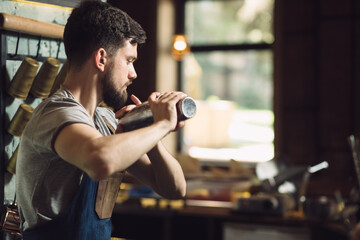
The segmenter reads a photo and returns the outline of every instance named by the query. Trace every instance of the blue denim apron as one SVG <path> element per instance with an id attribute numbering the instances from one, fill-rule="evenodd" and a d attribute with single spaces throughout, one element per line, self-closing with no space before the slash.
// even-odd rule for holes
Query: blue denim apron
<path id="1" fill-rule="evenodd" d="M 92 240 L 110 240 L 111 236 L 111 230 L 112 226 L 110 218 L 103 219 L 99 219 L 95 211 L 96 196 L 98 183 L 93 180 L 84 173 L 80 186 L 74 197 L 70 203 L 60 214 L 60 215 L 53 220 L 35 229 L 24 231 L 23 234 L 23 240 Z"/>

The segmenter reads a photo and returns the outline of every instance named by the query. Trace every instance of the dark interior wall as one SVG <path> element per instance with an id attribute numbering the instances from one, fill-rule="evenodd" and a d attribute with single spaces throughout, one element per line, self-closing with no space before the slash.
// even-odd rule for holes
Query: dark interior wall
<path id="1" fill-rule="evenodd" d="M 133 93 L 143 101 L 145 101 L 151 92 L 155 91 L 156 79 L 156 74 L 157 30 L 157 0 L 145 0 L 147 1 L 139 0 L 108 0 L 107 2 L 116 7 L 117 7 L 126 12 L 143 27 L 147 35 L 147 39 L 146 43 L 138 48 L 138 59 L 135 63 L 135 69 L 137 73 L 137 78 L 128 89 L 129 95 Z"/>
<path id="2" fill-rule="evenodd" d="M 352 134 L 360 138 L 360 2 L 356 0 L 301 0 L 295 1 L 275 0 L 275 42 L 274 47 L 275 63 L 275 137 L 276 155 L 289 164 L 307 164 L 312 165 L 327 160 L 330 168 L 312 176 L 309 190 L 309 194 L 333 194 L 338 188 L 346 194 L 354 184 L 355 172 L 347 137 Z"/>
<path id="3" fill-rule="evenodd" d="M 311 165 L 328 160 L 329 168 L 311 176 L 311 182 L 308 190 L 309 194 L 326 194 L 331 195 L 339 188 L 345 195 L 354 184 L 355 174 L 351 154 L 347 139 L 350 133 L 360 137 L 360 98 L 358 93 L 360 89 L 360 2 L 356 0 L 301 0 L 295 1 L 275 0 L 275 42 L 274 46 L 275 64 L 275 139 L 276 156 L 288 164 L 304 164 Z M 149 0 L 145 1 L 137 0 L 108 0 L 108 2 L 126 11 L 132 17 L 141 24 L 147 33 L 148 39 L 146 44 L 139 49 L 139 59 L 135 65 L 138 74 L 138 78 L 129 89 L 130 93 L 135 93 L 143 101 L 156 87 L 157 0 Z"/>

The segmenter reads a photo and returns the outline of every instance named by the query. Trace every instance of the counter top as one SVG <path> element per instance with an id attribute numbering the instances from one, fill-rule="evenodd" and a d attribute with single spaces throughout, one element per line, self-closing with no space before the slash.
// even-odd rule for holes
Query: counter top
<path id="1" fill-rule="evenodd" d="M 259 214 L 242 214 L 234 212 L 231 208 L 221 207 L 210 207 L 184 206 L 178 209 L 152 207 L 144 208 L 133 202 L 132 204 L 116 204 L 113 215 L 113 222 L 116 234 L 122 237 L 134 237 L 142 233 L 138 231 L 142 226 L 147 229 L 147 239 L 152 239 L 148 237 L 150 233 L 157 235 L 153 239 L 169 239 L 173 240 L 178 239 L 202 239 L 223 239 L 224 231 L 224 226 L 229 223 L 244 224 L 248 224 L 259 227 L 264 226 L 264 227 L 298 229 L 305 232 L 309 232 L 310 239 L 320 239 L 335 240 L 347 239 L 346 232 L 341 223 L 335 222 L 328 223 L 322 222 L 313 222 L 307 221 L 304 217 L 284 216 L 271 216 Z M 131 231 L 131 224 L 138 226 L 134 232 Z M 191 233 L 194 238 L 189 237 Z M 160 232 L 161 237 L 157 236 Z M 139 237 L 135 239 L 143 239 Z"/>

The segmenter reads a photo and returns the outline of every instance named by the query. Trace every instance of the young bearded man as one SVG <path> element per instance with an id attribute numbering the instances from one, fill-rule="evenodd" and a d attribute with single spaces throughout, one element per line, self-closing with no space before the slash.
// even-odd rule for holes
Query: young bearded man
<path id="1" fill-rule="evenodd" d="M 137 76 L 133 65 L 137 57 L 137 46 L 145 42 L 146 37 L 142 27 L 124 12 L 100 1 L 85 1 L 75 8 L 69 18 L 64 30 L 64 44 L 69 66 L 66 79 L 59 91 L 41 103 L 35 110 L 22 135 L 16 169 L 16 191 L 19 209 L 23 239 L 111 239 L 111 222 L 109 216 L 105 217 L 97 210 L 104 198 L 99 188 L 102 182 L 110 178 L 120 177 L 122 171 L 126 170 L 141 182 L 151 187 L 161 196 L 172 199 L 184 198 L 186 190 L 186 184 L 182 170 L 176 159 L 168 153 L 160 141 L 169 133 L 182 127 L 185 123 L 177 121 L 176 103 L 187 95 L 181 92 L 165 92 L 159 100 L 160 93 L 154 92 L 147 98 L 154 117 L 154 123 L 147 127 L 124 133 L 116 120 L 142 102 L 134 96 L 130 96 L 135 105 L 124 106 L 127 99 L 127 88 Z M 107 108 L 98 107 L 102 101 L 114 109 L 115 113 Z M 111 134 L 111 128 L 116 129 L 115 134 Z"/>

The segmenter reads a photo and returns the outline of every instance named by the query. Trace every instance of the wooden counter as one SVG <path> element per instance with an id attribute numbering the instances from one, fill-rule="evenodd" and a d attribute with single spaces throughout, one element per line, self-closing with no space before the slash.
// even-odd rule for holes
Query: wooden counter
<path id="1" fill-rule="evenodd" d="M 245 235 L 250 233 L 256 239 L 262 240 L 263 238 L 255 236 L 264 236 L 264 234 L 274 234 L 278 236 L 291 236 L 289 239 L 330 240 L 338 240 L 347 239 L 341 226 L 308 222 L 304 219 L 286 218 L 278 216 L 250 215 L 235 213 L 228 208 L 198 207 L 185 207 L 177 209 L 143 208 L 135 204 L 116 204 L 112 218 L 113 224 L 113 236 L 139 240 L 145 239 L 168 240 L 230 240 L 234 239 L 232 235 L 237 234 L 241 234 Z M 237 239 L 246 240 L 250 238 L 242 237 Z M 265 238 L 271 240 L 273 238 Z"/>

